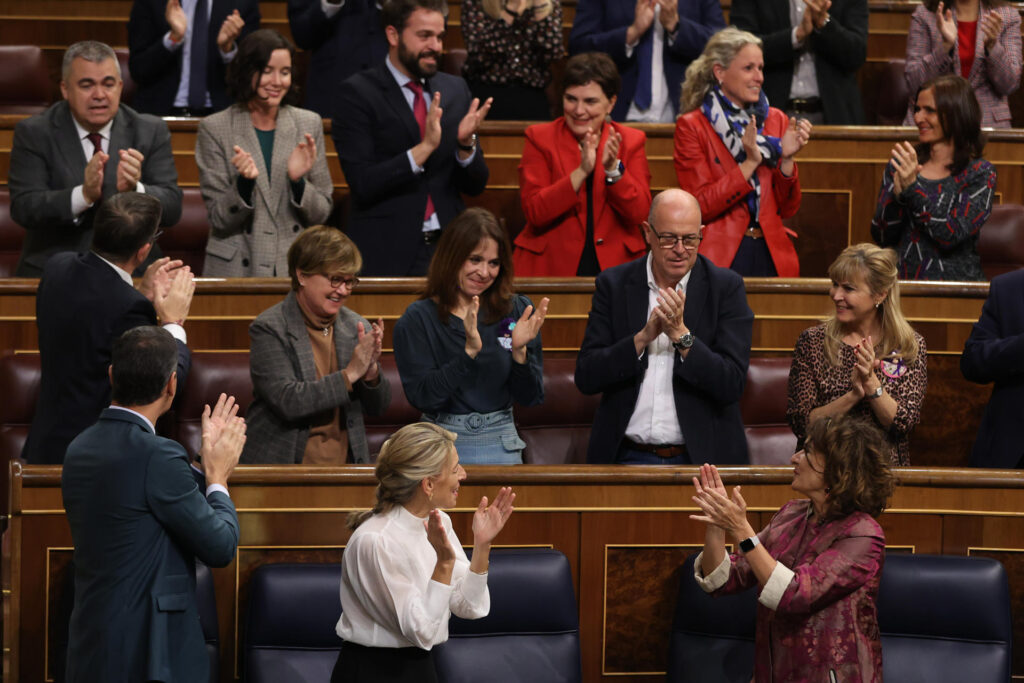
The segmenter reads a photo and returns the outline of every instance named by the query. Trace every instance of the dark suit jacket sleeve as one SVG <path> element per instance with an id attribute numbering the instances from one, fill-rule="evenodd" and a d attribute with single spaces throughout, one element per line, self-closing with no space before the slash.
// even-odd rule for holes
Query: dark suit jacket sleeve
<path id="1" fill-rule="evenodd" d="M 742 279 L 738 277 L 727 277 L 713 283 L 711 287 L 723 289 L 718 302 L 718 314 L 711 342 L 702 338 L 700 330 L 694 330 L 696 340 L 685 360 L 674 364 L 674 373 L 694 390 L 723 406 L 738 402 L 742 396 L 749 362 L 752 333 L 753 313 L 748 304 Z"/>
<path id="2" fill-rule="evenodd" d="M 686 60 L 693 60 L 701 54 L 709 38 L 716 32 L 726 26 L 719 0 L 690 0 L 692 4 L 680 3 L 679 12 L 679 23 L 675 39 L 667 44 L 668 49 L 679 58 Z"/>
<path id="3" fill-rule="evenodd" d="M 622 296 L 622 277 L 608 277 L 608 272 L 599 275 L 595 283 L 595 291 L 584 337 L 577 359 L 575 383 L 583 394 L 594 394 L 603 392 L 614 385 L 624 382 L 632 382 L 646 370 L 646 354 L 638 358 L 633 339 L 634 331 L 619 337 L 614 322 L 618 318 L 624 320 L 626 315 L 626 305 L 616 305 L 615 295 Z"/>
<path id="4" fill-rule="evenodd" d="M 347 407 L 351 401 L 344 377 L 341 372 L 332 373 L 318 380 L 307 381 L 298 376 L 296 369 L 297 362 L 284 330 L 265 320 L 256 319 L 250 327 L 250 362 L 254 393 L 262 398 L 278 416 L 287 421 L 296 421 L 334 407 Z M 307 330 L 303 329 L 298 332 L 304 336 Z"/>
<path id="5" fill-rule="evenodd" d="M 325 15 L 322 9 L 320 0 L 287 0 L 287 11 L 289 24 L 295 43 L 303 50 L 316 50 L 325 42 L 330 39 L 334 29 L 334 25 L 349 6 L 354 4 L 355 0 L 347 0 L 340 10 L 329 19 Z"/>
<path id="6" fill-rule="evenodd" d="M 1021 293 L 1024 279 L 1017 274 L 1007 279 L 997 278 L 992 281 L 989 296 L 984 304 L 980 318 L 974 326 L 964 348 L 960 363 L 962 373 L 970 381 L 983 384 L 999 380 L 1011 380 L 1024 376 L 1024 333 L 1011 333 L 1014 327 L 1011 321 L 1024 319 L 1024 297 Z"/>
<path id="7" fill-rule="evenodd" d="M 332 131 L 339 159 L 351 191 L 357 201 L 364 204 L 375 204 L 387 198 L 391 192 L 399 189 L 415 180 L 406 150 L 387 159 L 378 160 L 374 148 L 373 128 L 380 125 L 379 116 L 383 101 L 368 89 L 377 86 L 361 76 L 357 75 L 343 83 L 339 90 Z M 390 123 L 389 128 L 398 128 L 398 121 Z"/>
<path id="8" fill-rule="evenodd" d="M 155 516 L 180 546 L 187 549 L 210 567 L 224 567 L 233 560 L 239 537 L 239 526 L 234 506 L 228 496 L 217 491 L 207 498 L 200 490 L 188 464 L 186 453 L 180 445 L 165 439 L 155 439 L 158 451 L 151 455 L 146 477 L 146 491 L 147 501 Z"/>
<path id="9" fill-rule="evenodd" d="M 855 72 L 866 60 L 868 26 L 868 6 L 866 0 L 837 0 L 830 11 L 831 20 L 819 31 L 814 32 L 809 36 L 810 46 L 817 58 L 827 60 L 842 72 Z"/>
<path id="10" fill-rule="evenodd" d="M 613 58 L 620 67 L 627 61 L 626 52 L 626 35 L 628 27 L 632 21 L 634 4 L 628 0 L 579 0 L 569 39 L 569 50 L 572 55 L 593 51 L 606 53 Z M 611 4 L 624 1 L 629 3 L 630 10 L 629 16 L 620 25 L 611 26 L 612 22 L 606 16 Z"/>
<path id="11" fill-rule="evenodd" d="M 9 186 L 11 201 L 11 215 L 16 222 L 27 230 L 41 229 L 52 230 L 70 230 L 79 231 L 84 228 L 75 225 L 71 207 L 71 195 L 73 186 L 54 190 L 48 188 L 47 179 L 51 176 L 48 140 L 50 134 L 49 117 L 39 116 L 20 121 L 15 128 L 10 159 Z"/>
<path id="12" fill-rule="evenodd" d="M 787 63 L 791 65 L 795 52 L 792 45 L 792 27 L 788 19 L 788 4 L 787 0 L 778 3 L 787 20 L 776 26 L 761 26 L 757 10 L 758 3 L 762 3 L 769 0 L 734 0 L 730 9 L 730 19 L 731 23 L 741 29 L 755 34 L 763 40 L 763 55 L 766 67 Z"/>
<path id="13" fill-rule="evenodd" d="M 132 78 L 137 84 L 144 85 L 157 81 L 170 69 L 177 68 L 178 53 L 167 50 L 163 43 L 163 37 L 169 29 L 165 16 L 166 3 L 156 0 L 135 0 L 132 5 L 128 25 L 129 53 L 129 70 Z"/>
<path id="14" fill-rule="evenodd" d="M 144 155 L 141 180 L 145 189 L 145 193 L 158 199 L 161 203 L 162 211 L 160 226 L 172 226 L 177 224 L 181 216 L 182 202 L 182 193 L 177 183 L 177 172 L 174 163 L 169 130 L 166 123 L 157 117 L 143 116 L 136 123 L 138 148 Z"/>

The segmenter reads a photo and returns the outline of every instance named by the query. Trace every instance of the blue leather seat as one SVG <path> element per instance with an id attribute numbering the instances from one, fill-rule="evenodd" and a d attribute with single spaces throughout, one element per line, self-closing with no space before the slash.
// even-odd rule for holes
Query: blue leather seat
<path id="1" fill-rule="evenodd" d="M 992 558 L 887 553 L 878 598 L 878 616 L 882 642 L 884 680 L 905 683 L 1005 683 L 1010 680 L 1012 629 L 1008 580 L 1004 567 Z M 681 571 L 680 591 L 671 638 L 667 681 L 675 683 L 748 683 L 753 669 L 757 590 L 750 590 L 737 595 L 711 598 L 693 580 L 693 557 L 688 559 Z"/>
<path id="2" fill-rule="evenodd" d="M 244 660 L 245 680 L 251 683 L 329 683 L 342 643 L 334 630 L 341 612 L 340 595 L 341 567 L 336 563 L 280 563 L 260 566 L 252 574 L 249 585 L 248 615 L 246 622 Z"/>
<path id="3" fill-rule="evenodd" d="M 1001 683 L 1010 681 L 1011 669 L 1012 621 L 1007 574 L 1002 564 L 992 558 L 928 555 L 891 554 L 887 554 L 878 599 L 879 623 L 882 635 L 884 680 L 905 683 Z"/>
<path id="4" fill-rule="evenodd" d="M 491 555 L 488 575 L 491 609 L 488 616 L 478 620 L 466 620 L 454 617 L 449 622 L 449 641 L 434 649 L 439 679 L 445 683 L 476 683 L 480 681 L 500 681 L 504 683 L 572 683 L 581 681 L 578 613 L 568 558 L 559 551 L 548 549 L 494 550 Z"/>

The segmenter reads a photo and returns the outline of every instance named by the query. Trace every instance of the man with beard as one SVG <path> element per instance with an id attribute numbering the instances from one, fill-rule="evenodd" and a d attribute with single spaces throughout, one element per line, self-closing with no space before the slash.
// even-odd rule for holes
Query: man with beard
<path id="1" fill-rule="evenodd" d="M 342 84 L 336 102 L 331 133 L 352 195 L 346 231 L 357 244 L 364 259 L 362 274 L 376 276 L 424 276 L 442 230 L 464 207 L 460 194 L 477 195 L 484 190 L 489 174 L 476 134 L 492 103 L 474 100 L 463 78 L 438 72 L 445 26 L 446 0 L 387 0 L 381 9 L 389 53 L 384 62 L 351 77 Z"/>

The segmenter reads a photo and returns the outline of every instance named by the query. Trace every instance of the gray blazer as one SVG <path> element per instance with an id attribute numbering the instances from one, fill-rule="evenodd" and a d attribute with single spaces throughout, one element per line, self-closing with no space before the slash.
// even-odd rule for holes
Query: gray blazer
<path id="1" fill-rule="evenodd" d="M 326 222 L 332 207 L 332 183 L 326 161 L 322 119 L 314 112 L 289 106 L 280 107 L 276 125 L 270 174 L 266 166 L 249 112 L 241 105 L 236 104 L 223 111 L 204 118 L 199 126 L 195 157 L 200 173 L 200 189 L 208 210 L 211 232 L 207 245 L 204 275 L 218 277 L 283 277 L 287 275 L 287 250 L 301 229 Z M 306 133 L 313 135 L 317 148 L 317 158 L 307 177 L 301 203 L 295 204 L 287 176 L 287 162 L 292 151 Z M 237 184 L 238 173 L 231 161 L 235 144 L 251 154 L 259 170 L 251 205 L 246 205 L 238 193 Z"/>
<path id="2" fill-rule="evenodd" d="M 261 313 L 250 326 L 250 360 L 254 399 L 247 413 L 247 439 L 240 462 L 248 464 L 268 463 L 279 464 L 301 463 L 309 434 L 309 418 L 325 410 L 340 407 L 344 415 L 350 450 L 356 463 L 369 463 L 369 456 L 362 414 L 380 415 L 386 410 L 390 402 L 390 385 L 382 373 L 377 386 L 370 386 L 362 381 L 356 382 L 351 393 L 347 391 L 344 378 L 340 371 L 317 379 L 312 345 L 294 292 L 290 292 L 284 300 Z M 347 367 L 357 340 L 357 323 L 361 321 L 367 331 L 371 324 L 354 312 L 342 307 L 335 322 L 334 335 L 339 368 Z"/>
<path id="3" fill-rule="evenodd" d="M 62 251 L 86 252 L 90 249 L 95 205 L 76 218 L 71 212 L 71 195 L 74 187 L 82 184 L 87 161 L 67 101 L 60 101 L 41 113 L 22 120 L 15 127 L 10 159 L 9 182 L 12 219 L 27 230 L 15 276 L 40 277 L 46 262 L 53 254 Z M 117 170 L 120 149 L 135 148 L 144 156 L 141 180 L 146 193 L 158 199 L 162 206 L 161 226 L 173 226 L 181 216 L 182 194 L 178 186 L 168 127 L 161 118 L 139 114 L 122 103 L 113 119 L 108 150 L 109 158 L 104 170 L 103 197 L 108 199 L 117 193 Z"/>

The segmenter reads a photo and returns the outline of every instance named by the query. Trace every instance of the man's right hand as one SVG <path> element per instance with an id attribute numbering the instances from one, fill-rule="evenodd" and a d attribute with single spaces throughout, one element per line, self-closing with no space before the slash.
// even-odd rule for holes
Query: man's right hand
<path id="1" fill-rule="evenodd" d="M 412 156 L 417 165 L 422 167 L 433 152 L 437 149 L 441 142 L 442 133 L 441 122 L 443 111 L 440 105 L 440 91 L 435 91 L 429 109 L 426 116 L 425 125 L 422 141 L 412 148 Z"/>
<path id="2" fill-rule="evenodd" d="M 182 324 L 187 318 L 195 288 L 194 276 L 189 267 L 185 266 L 177 271 L 170 286 L 165 293 L 158 291 L 154 293 L 153 304 L 161 323 L 175 323 Z"/>
<path id="3" fill-rule="evenodd" d="M 233 396 L 222 393 L 212 411 L 209 405 L 205 405 L 202 417 L 202 439 L 200 454 L 207 485 L 218 484 L 226 487 L 228 479 L 237 465 L 245 442 L 246 427 L 244 419 L 237 416 L 238 407 Z"/>
<path id="4" fill-rule="evenodd" d="M 657 315 L 656 308 L 652 310 L 646 325 L 639 332 L 634 335 L 634 346 L 638 357 L 663 331 L 663 324 L 661 318 Z"/>
<path id="5" fill-rule="evenodd" d="M 173 260 L 168 257 L 162 257 L 149 265 L 137 287 L 138 291 L 153 303 L 159 291 L 164 297 L 168 293 L 176 271 L 184 265 L 183 261 L 177 259 Z"/>
<path id="6" fill-rule="evenodd" d="M 165 9 L 165 19 L 170 26 L 171 40 L 176 43 L 180 42 L 184 39 L 187 29 L 188 21 L 187 16 L 182 8 L 179 0 L 168 0 Z"/>
<path id="7" fill-rule="evenodd" d="M 102 196 L 102 189 L 105 165 L 110 156 L 107 153 L 100 151 L 93 155 L 87 164 L 85 169 L 82 189 L 84 198 L 89 204 L 93 204 L 98 201 Z"/>
<path id="8" fill-rule="evenodd" d="M 637 0 L 635 8 L 635 14 L 633 23 L 628 27 L 626 35 L 626 42 L 627 46 L 636 45 L 642 37 L 650 28 L 653 22 L 655 15 L 656 0 Z"/>

